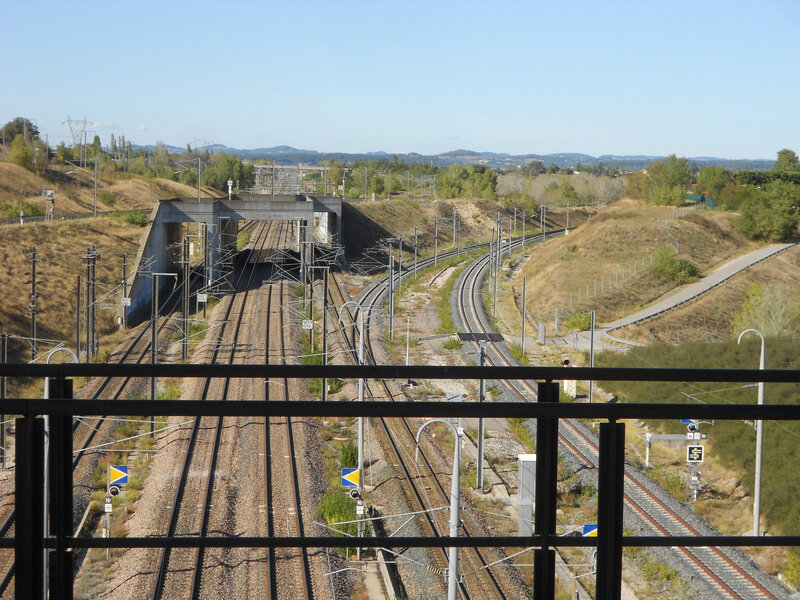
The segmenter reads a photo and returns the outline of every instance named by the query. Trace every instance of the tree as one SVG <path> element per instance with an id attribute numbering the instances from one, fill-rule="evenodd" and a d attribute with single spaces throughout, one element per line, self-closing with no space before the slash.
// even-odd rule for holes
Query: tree
<path id="1" fill-rule="evenodd" d="M 764 197 L 770 212 L 770 218 L 767 231 L 769 239 L 773 241 L 781 241 L 790 239 L 796 231 L 800 219 L 796 206 L 800 205 L 800 187 L 792 183 L 776 180 L 767 185 L 763 190 Z"/>
<path id="2" fill-rule="evenodd" d="M 721 167 L 717 166 L 709 166 L 701 168 L 697 180 L 697 192 L 706 196 L 716 201 L 719 201 L 725 187 L 734 181 L 733 174 Z"/>
<path id="3" fill-rule="evenodd" d="M 788 333 L 792 325 L 797 323 L 798 315 L 798 295 L 784 285 L 771 285 L 767 286 L 760 284 L 752 287 L 749 292 L 748 297 L 742 306 L 742 310 L 734 318 L 732 324 L 740 331 L 750 328 L 756 329 L 766 336 L 776 336 Z"/>
<path id="4" fill-rule="evenodd" d="M 56 158 L 58 161 L 63 163 L 66 160 L 73 160 L 73 153 L 72 148 L 66 146 L 63 141 L 58 144 L 56 151 Z"/>
<path id="5" fill-rule="evenodd" d="M 537 160 L 532 160 L 529 165 L 529 172 L 531 177 L 534 177 L 538 175 L 542 174 L 546 172 L 546 170 L 542 162 Z"/>
<path id="6" fill-rule="evenodd" d="M 651 269 L 656 274 L 668 280 L 680 285 L 693 280 L 697 277 L 698 272 L 694 264 L 685 259 L 676 259 L 677 252 L 672 246 L 664 244 L 658 247 L 655 253 Z"/>
<path id="7" fill-rule="evenodd" d="M 643 195 L 645 200 L 656 204 L 680 206 L 685 203 L 686 191 L 690 181 L 688 162 L 686 158 L 677 159 L 676 155 L 672 154 L 664 161 L 657 161 L 648 168 L 648 178 Z"/>
<path id="8" fill-rule="evenodd" d="M 22 133 L 17 133 L 13 139 L 11 146 L 11 150 L 8 155 L 9 161 L 27 169 L 31 169 L 33 162 L 33 153 L 30 146 L 25 141 Z"/>
<path id="9" fill-rule="evenodd" d="M 800 205 L 800 187 L 792 183 L 778 180 L 769 183 L 760 190 L 748 187 L 740 203 L 740 215 L 736 222 L 737 229 L 744 235 L 752 239 L 777 242 L 789 239 L 795 234 L 799 220 L 798 211 L 794 207 Z"/>
<path id="10" fill-rule="evenodd" d="M 482 166 L 466 167 L 459 165 L 452 165 L 439 174 L 437 185 L 437 194 L 443 197 L 467 197 L 489 199 L 494 199 L 496 195 L 497 173 Z"/>
<path id="11" fill-rule="evenodd" d="M 737 210 L 741 200 L 744 196 L 745 190 L 733 181 L 731 181 L 724 186 L 720 192 L 718 197 L 713 199 L 717 205 L 726 209 L 733 210 Z"/>
<path id="12" fill-rule="evenodd" d="M 39 138 L 39 131 L 37 126 L 28 119 L 20 117 L 17 117 L 4 125 L 5 137 L 13 140 L 18 135 L 22 135 L 25 141 L 35 140 Z"/>
<path id="13" fill-rule="evenodd" d="M 643 199 L 648 183 L 648 176 L 642 172 L 634 172 L 625 178 L 625 189 L 624 187 L 625 194 L 632 198 Z"/>
<path id="14" fill-rule="evenodd" d="M 796 170 L 798 163 L 798 157 L 796 153 L 789 149 L 782 149 L 777 154 L 777 160 L 773 168 L 773 171 L 791 171 Z"/>
<path id="15" fill-rule="evenodd" d="M 255 170 L 253 164 L 245 164 L 235 155 L 227 155 L 221 156 L 217 153 L 211 165 L 202 171 L 202 183 L 218 189 L 227 191 L 227 181 L 232 179 L 234 186 L 238 180 L 240 186 L 245 187 L 251 187 L 254 183 L 254 174 Z"/>
<path id="16" fill-rule="evenodd" d="M 102 148 L 101 145 L 101 141 L 98 135 L 96 133 L 91 144 L 88 151 L 88 156 L 92 158 L 100 156 Z"/>

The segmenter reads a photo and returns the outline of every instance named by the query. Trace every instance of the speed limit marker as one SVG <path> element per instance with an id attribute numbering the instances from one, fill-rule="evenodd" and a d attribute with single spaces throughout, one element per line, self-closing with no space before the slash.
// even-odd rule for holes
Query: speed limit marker
<path id="1" fill-rule="evenodd" d="M 688 463 L 702 463 L 704 456 L 704 447 L 700 445 L 691 445 L 687 447 L 687 459 L 686 459 Z"/>

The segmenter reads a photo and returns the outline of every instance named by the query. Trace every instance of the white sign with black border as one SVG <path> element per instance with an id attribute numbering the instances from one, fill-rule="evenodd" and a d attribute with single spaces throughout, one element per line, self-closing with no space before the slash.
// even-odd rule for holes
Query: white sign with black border
<path id="1" fill-rule="evenodd" d="M 309 330 L 313 329 L 313 320 L 309 319 L 303 319 L 302 322 L 302 329 L 305 330 Z"/>
<path id="2" fill-rule="evenodd" d="M 197 302 L 200 303 L 206 303 L 207 301 L 207 294 L 205 293 L 198 293 L 197 296 Z"/>

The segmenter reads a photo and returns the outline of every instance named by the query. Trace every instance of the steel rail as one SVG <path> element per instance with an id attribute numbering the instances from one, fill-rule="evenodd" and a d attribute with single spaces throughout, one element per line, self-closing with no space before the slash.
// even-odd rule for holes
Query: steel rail
<path id="1" fill-rule="evenodd" d="M 286 441 L 286 447 L 289 464 L 290 484 L 294 501 L 295 511 L 295 524 L 298 538 L 305 537 L 305 530 L 302 517 L 302 500 L 299 485 L 292 418 L 287 415 L 285 421 L 287 434 Z M 300 581 L 302 585 L 303 597 L 307 599 L 313 598 L 313 584 L 307 548 L 301 548 L 301 566 Z M 281 349 L 286 350 L 284 318 L 284 310 L 279 310 L 280 317 L 279 321 L 281 336 Z M 283 394 L 285 403 L 290 400 L 289 391 L 289 379 L 283 379 Z M 286 364 L 286 353 L 282 351 L 282 362 Z M 281 300 L 284 297 L 282 281 Z"/>
<path id="2" fill-rule="evenodd" d="M 105 421 L 105 415 L 98 415 L 91 424 L 81 419 L 75 419 L 72 426 L 73 436 L 83 424 L 87 430 L 83 438 L 74 451 L 73 466 L 73 474 L 77 469 L 81 461 L 84 457 L 86 449 L 90 447 Z M 175 311 L 181 298 L 180 292 L 183 285 L 182 280 L 162 302 L 159 313 L 167 306 L 166 312 L 169 316 Z M 149 328 L 142 326 L 134 339 L 130 341 L 116 362 L 117 366 L 124 363 L 134 351 L 137 345 L 149 332 Z M 4 594 L 14 577 L 15 573 L 15 564 L 13 561 L 0 579 L 0 597 Z M 10 531 L 16 517 L 16 509 L 12 508 L 0 526 L 0 537 L 5 537 Z M 115 378 L 111 376 L 107 376 L 100 382 L 99 386 L 92 394 L 92 399 L 99 399 L 101 395 Z M 109 399 L 116 400 L 120 397 L 130 381 L 131 375 L 123 378 Z M 136 359 L 136 364 L 140 363 L 149 355 L 153 340 L 148 340 Z M 166 329 L 172 318 L 168 317 L 159 325 L 157 330 L 159 334 Z M 76 559 L 76 568 L 80 566 L 82 559 L 79 555 Z M 201 276 L 196 274 L 192 277 L 195 283 Z"/>
<path id="3" fill-rule="evenodd" d="M 380 418 L 381 427 L 398 464 L 402 469 L 407 485 L 419 509 L 424 510 L 427 505 L 417 483 L 418 477 L 413 476 L 399 447 L 401 435 L 406 441 L 416 439 L 407 419 L 400 419 L 402 432 L 398 434 L 386 418 Z M 493 573 L 488 569 L 480 570 L 489 563 L 477 548 L 469 548 L 467 559 L 474 563 L 470 569 L 484 574 L 480 584 L 471 584 L 482 587 L 481 591 L 475 590 L 470 594 L 463 578 L 459 582 L 459 589 L 462 597 L 506 597 Z M 374 309 L 379 306 L 383 298 L 388 292 L 388 276 L 379 281 L 359 296 L 360 310 L 369 309 L 364 324 L 367 350 L 366 361 L 375 364 L 370 325 Z M 425 452 L 420 448 L 420 454 L 425 473 L 421 478 L 432 481 L 439 498 L 446 504 L 449 502 L 449 492 L 444 487 Z M 424 521 L 434 536 L 441 536 L 439 525 L 428 512 L 424 512 Z M 385 379 L 378 379 L 379 383 L 390 401 L 395 401 L 394 396 Z M 440 548 L 442 562 L 447 565 L 447 550 Z M 466 536 L 470 536 L 468 524 L 462 521 L 462 527 Z M 366 385 L 366 391 L 374 401 L 374 396 L 370 386 Z M 428 266 L 433 266 L 433 259 L 427 259 Z M 456 256 L 457 250 L 444 254 Z M 406 270 L 404 275 L 409 276 L 412 271 Z M 401 272 L 396 278 L 403 277 Z M 334 287 L 339 287 L 337 280 Z"/>
<path id="4" fill-rule="evenodd" d="M 206 537 L 208 533 L 208 525 L 210 518 L 213 494 L 221 443 L 224 417 L 219 416 L 215 425 L 213 446 L 211 454 L 211 463 L 209 467 L 200 526 L 200 537 Z M 251 283 L 256 272 L 258 263 L 253 262 L 250 270 L 242 266 L 240 275 L 235 284 L 234 289 L 239 289 L 244 273 L 248 273 L 243 294 L 235 294 L 235 298 L 231 298 L 228 311 L 237 315 L 232 337 L 233 341 L 227 363 L 234 364 L 236 349 L 236 341 L 239 336 L 247 302 L 251 288 Z M 195 556 L 192 585 L 189 597 L 193 600 L 199 599 L 201 593 L 203 565 L 205 556 L 205 548 L 200 546 Z M 256 241 L 250 249 L 247 255 L 252 256 L 258 247 L 264 244 L 268 238 L 269 231 L 267 227 L 263 227 Z M 230 382 L 230 377 L 223 380 L 222 400 L 227 401 Z M 234 301 L 238 301 L 241 296 L 239 312 L 233 311 Z M 207 379 L 207 386 L 211 380 Z"/>
<path id="5" fill-rule="evenodd" d="M 488 266 L 488 258 L 484 257 L 473 263 L 468 275 L 464 277 L 458 296 L 458 305 L 464 325 L 472 332 L 472 324 L 477 325 L 480 329 L 479 333 L 487 333 L 489 328 L 482 314 L 476 308 L 481 297 L 478 282 Z M 668 517 L 694 535 L 700 535 L 697 531 L 634 478 L 626 468 L 625 479 L 635 492 L 655 503 Z M 693 552 L 685 548 L 680 548 L 681 552 L 695 564 L 696 568 L 722 592 L 733 598 L 747 597 L 741 595 L 714 573 L 704 560 L 697 555 L 697 550 Z M 591 458 L 581 451 L 561 432 L 558 437 L 563 444 L 597 471 L 597 456 L 599 452 L 597 445 L 585 435 L 568 419 L 563 419 L 565 425 L 570 428 L 571 432 L 591 448 L 595 455 Z M 754 592 L 766 598 L 776 598 L 734 561 L 718 548 L 710 547 L 711 551 L 751 587 L 745 594 Z M 668 532 L 628 491 L 624 493 L 625 502 L 647 522 L 653 523 L 659 531 Z M 524 380 L 512 382 L 503 380 L 509 389 L 523 402 L 529 401 L 524 393 L 518 387 L 526 387 L 529 393 L 536 394 L 535 386 Z M 499 360 L 507 366 L 513 364 L 496 342 L 489 342 Z M 471 302 L 464 302 L 464 296 L 469 293 Z M 467 306 L 472 308 L 472 315 L 468 315 Z"/>
<path id="6" fill-rule="evenodd" d="M 175 536 L 189 474 L 199 435 L 202 417 L 198 417 L 194 420 L 185 452 L 179 479 L 174 495 L 167 528 L 167 536 Z M 151 595 L 152 600 L 159 600 L 163 595 L 171 554 L 171 548 L 164 548 L 159 557 L 155 580 Z M 221 340 L 226 331 L 234 303 L 238 294 L 235 290 L 228 304 L 222 326 L 219 332 L 219 339 Z M 194 598 L 198 592 L 199 582 L 195 575 L 197 569 L 195 564 L 191 593 Z M 206 378 L 201 396 L 205 399 L 208 393 L 212 379 Z M 211 361 L 215 362 L 220 351 L 220 345 L 213 349 Z M 207 490 L 213 487 L 213 469 L 208 479 Z M 212 453 L 212 457 L 216 457 L 218 448 L 215 446 Z M 207 510 L 203 510 L 203 520 L 207 519 Z M 219 443 L 219 436 L 215 434 L 215 443 Z M 203 550 L 199 549 L 196 558 Z M 239 274 L 241 279 L 244 270 Z M 235 288 L 238 288 L 238 280 Z"/>

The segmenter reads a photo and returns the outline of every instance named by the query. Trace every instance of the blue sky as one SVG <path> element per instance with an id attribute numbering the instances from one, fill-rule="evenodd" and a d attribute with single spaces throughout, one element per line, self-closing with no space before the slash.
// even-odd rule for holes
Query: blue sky
<path id="1" fill-rule="evenodd" d="M 800 25 L 800 2 L 673 1 L 457 2 L 407 0 L 403 2 L 201 2 L 55 2 L 0 0 L 5 49 L 0 68 L 0 122 L 23 116 L 33 119 L 53 143 L 70 138 L 65 119 L 86 117 L 106 145 L 112 132 L 140 144 L 194 145 L 196 139 L 242 148 L 285 145 L 322 151 L 364 152 L 371 151 L 437 153 L 459 148 L 517 154 L 562 152 L 770 158 L 784 146 L 800 151 L 800 80 L 795 71 Z"/>

